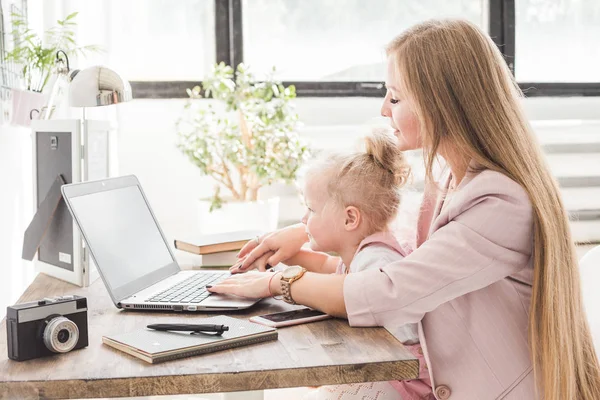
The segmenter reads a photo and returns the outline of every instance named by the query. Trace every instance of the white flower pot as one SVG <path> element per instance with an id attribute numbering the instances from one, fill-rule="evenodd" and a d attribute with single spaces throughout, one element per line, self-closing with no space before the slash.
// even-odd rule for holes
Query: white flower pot
<path id="1" fill-rule="evenodd" d="M 12 89 L 12 110 L 11 121 L 13 125 L 30 126 L 31 122 L 31 117 L 36 118 L 44 105 L 46 100 L 46 96 L 40 93 L 15 89 Z M 37 113 L 32 113 L 32 110 L 37 110 Z"/>
<path id="2" fill-rule="evenodd" d="M 222 207 L 211 212 L 209 211 L 211 202 L 207 200 L 199 200 L 198 219 L 199 230 L 201 234 L 210 234 L 243 230 L 258 230 L 266 232 L 270 232 L 277 229 L 279 213 L 279 197 L 275 197 L 265 200 L 261 200 L 254 202 L 225 202 Z"/>

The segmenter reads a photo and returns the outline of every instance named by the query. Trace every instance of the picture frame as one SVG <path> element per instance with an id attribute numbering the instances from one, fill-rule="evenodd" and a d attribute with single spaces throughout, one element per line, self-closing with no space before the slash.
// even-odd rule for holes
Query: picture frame
<path id="1" fill-rule="evenodd" d="M 62 176 L 65 183 L 70 183 L 109 178 L 109 150 L 110 126 L 109 121 L 69 119 L 67 120 L 34 120 L 31 124 L 33 160 L 33 206 L 36 213 L 48 194 L 58 175 Z M 85 242 L 61 197 L 52 215 L 46 217 L 51 220 L 45 225 L 45 232 L 40 232 L 41 240 L 33 261 L 37 272 L 41 272 L 79 286 L 88 286 L 100 276 L 88 252 Z"/>

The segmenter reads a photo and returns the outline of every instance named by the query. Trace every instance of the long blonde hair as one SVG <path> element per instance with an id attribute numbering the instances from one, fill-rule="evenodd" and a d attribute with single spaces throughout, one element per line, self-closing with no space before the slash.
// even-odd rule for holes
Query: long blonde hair
<path id="1" fill-rule="evenodd" d="M 568 217 L 560 195 L 558 186 L 545 161 L 539 145 L 519 104 L 519 99 L 522 95 L 501 54 L 490 38 L 475 25 L 464 20 L 433 20 L 416 25 L 392 41 L 387 48 L 388 57 L 393 57 L 404 90 L 413 102 L 414 111 L 420 121 L 428 180 L 432 178 L 432 168 L 440 147 L 449 142 L 482 168 L 501 172 L 521 185 L 529 195 L 534 211 L 534 241 L 533 256 L 534 276 L 530 309 L 529 340 L 532 362 L 539 395 L 546 400 L 600 400 L 600 369 L 585 314 L 581 294 L 577 257 L 569 226 Z"/>

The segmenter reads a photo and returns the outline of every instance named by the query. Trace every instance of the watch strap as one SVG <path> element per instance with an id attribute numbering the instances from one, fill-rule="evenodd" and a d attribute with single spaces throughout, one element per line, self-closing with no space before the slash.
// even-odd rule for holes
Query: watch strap
<path id="1" fill-rule="evenodd" d="M 294 305 L 298 304 L 292 299 L 291 295 L 291 285 L 289 280 L 282 277 L 281 281 L 281 285 L 283 300 L 287 303 Z"/>
<path id="2" fill-rule="evenodd" d="M 281 286 L 283 298 L 284 302 L 294 305 L 298 304 L 294 300 L 291 295 L 291 284 L 300 279 L 307 271 L 304 267 L 299 274 L 291 278 L 284 278 L 283 273 L 281 279 Z"/>

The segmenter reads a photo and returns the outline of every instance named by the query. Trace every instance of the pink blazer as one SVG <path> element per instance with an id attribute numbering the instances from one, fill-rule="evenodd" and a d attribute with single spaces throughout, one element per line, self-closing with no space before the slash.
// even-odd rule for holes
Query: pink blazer
<path id="1" fill-rule="evenodd" d="M 426 190 L 418 221 L 417 248 L 407 257 L 388 266 L 347 275 L 344 285 L 344 298 L 351 326 L 381 326 L 387 323 L 420 323 L 419 335 L 429 369 L 433 392 L 437 399 L 477 400 L 486 399 L 527 400 L 536 398 L 527 334 L 533 270 L 531 259 L 533 238 L 533 216 L 530 200 L 521 186 L 502 174 L 487 170 L 479 173 L 468 173 L 455 191 L 442 202 L 446 190 L 441 192 L 432 185 Z M 441 187 L 448 188 L 449 177 Z"/>

